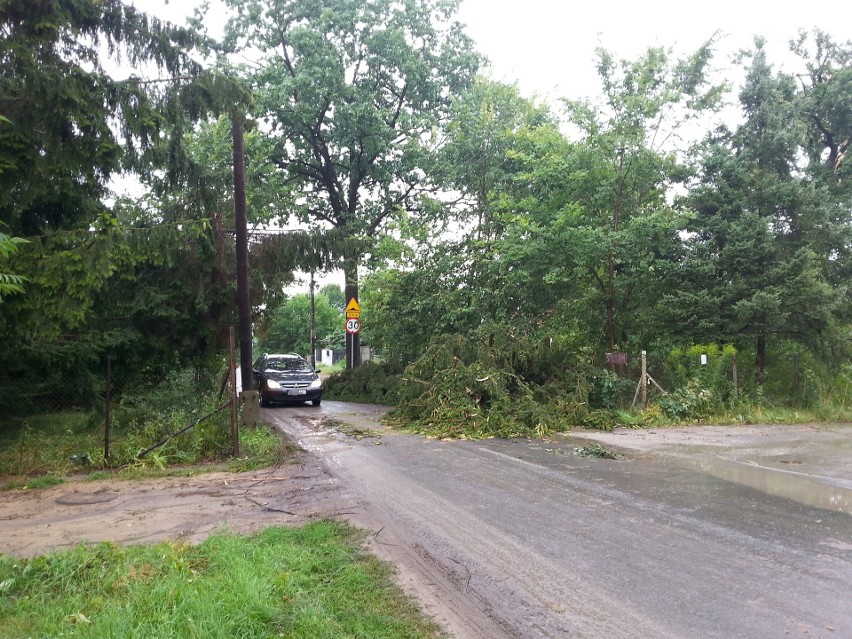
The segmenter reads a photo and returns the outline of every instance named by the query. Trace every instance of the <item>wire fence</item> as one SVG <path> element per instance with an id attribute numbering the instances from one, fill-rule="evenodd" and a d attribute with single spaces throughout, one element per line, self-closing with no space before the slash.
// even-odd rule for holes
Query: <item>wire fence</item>
<path id="1" fill-rule="evenodd" d="M 189 458 L 232 456 L 239 455 L 238 400 L 235 384 L 229 383 L 234 361 L 233 355 L 225 360 L 226 365 L 215 371 L 195 367 L 139 370 L 130 363 L 106 356 L 99 367 L 79 369 L 70 374 L 65 371 L 55 371 L 47 378 L 0 375 L 0 452 L 16 446 L 29 458 L 38 458 L 38 437 L 68 435 L 70 459 L 84 466 L 110 467 L 138 460 L 172 443 L 171 454 Z"/>

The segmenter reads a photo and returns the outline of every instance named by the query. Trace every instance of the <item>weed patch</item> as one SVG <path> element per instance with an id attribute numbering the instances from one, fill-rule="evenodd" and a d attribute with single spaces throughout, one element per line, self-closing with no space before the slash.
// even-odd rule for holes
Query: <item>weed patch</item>
<path id="1" fill-rule="evenodd" d="M 620 459 L 622 456 L 606 448 L 599 444 L 595 443 L 587 446 L 577 447 L 573 448 L 573 454 L 580 457 L 588 457 L 606 459 Z"/>

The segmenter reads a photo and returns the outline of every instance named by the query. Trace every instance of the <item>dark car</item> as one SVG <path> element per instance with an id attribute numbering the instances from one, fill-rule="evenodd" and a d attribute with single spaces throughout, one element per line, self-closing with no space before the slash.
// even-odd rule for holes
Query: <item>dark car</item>
<path id="1" fill-rule="evenodd" d="M 310 401 L 315 406 L 319 406 L 322 398 L 322 387 L 318 372 L 299 354 L 289 353 L 287 354 L 264 354 L 254 364 L 253 371 L 255 384 L 259 392 L 261 406 L 267 406 L 274 402 L 294 402 L 299 403 Z"/>

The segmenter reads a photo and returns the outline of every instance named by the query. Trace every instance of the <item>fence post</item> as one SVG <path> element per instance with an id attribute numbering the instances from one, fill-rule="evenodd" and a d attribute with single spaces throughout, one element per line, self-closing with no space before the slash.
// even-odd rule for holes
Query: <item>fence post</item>
<path id="1" fill-rule="evenodd" d="M 110 454 L 111 415 L 110 409 L 111 405 L 111 356 L 107 356 L 106 361 L 106 375 L 104 417 L 104 446 L 103 450 L 104 460 L 104 464 L 107 466 Z"/>
<path id="2" fill-rule="evenodd" d="M 801 386 L 800 361 L 800 357 L 798 351 L 792 354 L 793 371 L 792 376 L 792 395 L 797 398 L 800 394 Z"/>
<path id="3" fill-rule="evenodd" d="M 738 400 L 738 377 L 737 362 L 737 358 L 736 354 L 732 354 L 732 374 L 733 390 L 734 398 Z"/>
<path id="4" fill-rule="evenodd" d="M 648 402 L 647 387 L 648 383 L 647 364 L 647 354 L 645 350 L 641 350 L 641 386 L 642 404 L 643 410 L 648 408 Z"/>
<path id="5" fill-rule="evenodd" d="M 230 342 L 230 356 L 229 360 L 230 374 L 230 389 L 231 409 L 230 413 L 231 423 L 231 433 L 232 457 L 238 457 L 240 453 L 240 449 L 239 432 L 237 410 L 238 410 L 237 397 L 236 369 L 235 338 L 235 330 L 232 325 L 229 332 Z"/>

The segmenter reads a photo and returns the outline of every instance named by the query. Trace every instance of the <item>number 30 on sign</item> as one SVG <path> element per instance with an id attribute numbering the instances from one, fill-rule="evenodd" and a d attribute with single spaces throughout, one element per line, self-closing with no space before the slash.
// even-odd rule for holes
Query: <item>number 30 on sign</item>
<path id="1" fill-rule="evenodd" d="M 346 322 L 346 331 L 350 334 L 357 334 L 360 330 L 361 327 L 359 319 L 348 319 Z"/>

